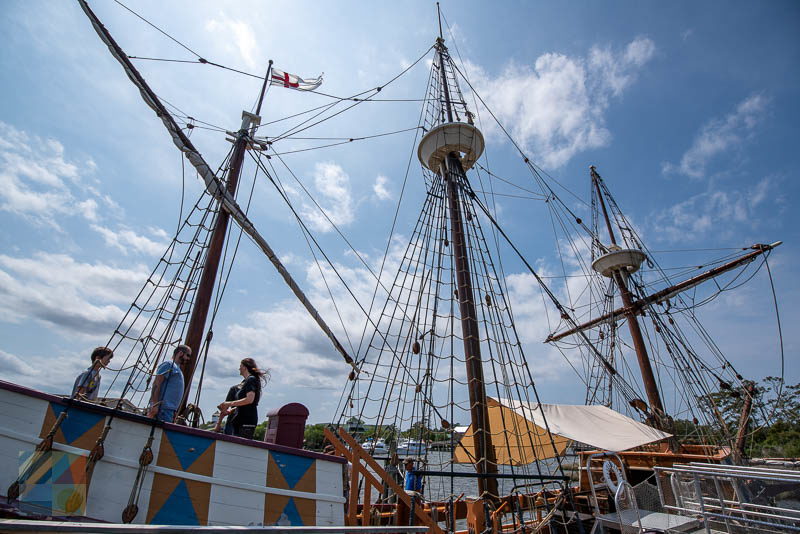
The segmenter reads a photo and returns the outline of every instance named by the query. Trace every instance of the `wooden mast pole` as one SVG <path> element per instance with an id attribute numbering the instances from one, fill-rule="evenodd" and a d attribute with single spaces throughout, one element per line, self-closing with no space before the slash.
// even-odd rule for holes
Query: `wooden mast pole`
<path id="1" fill-rule="evenodd" d="M 744 398 L 742 410 L 740 417 L 733 454 L 735 463 L 741 463 L 745 456 L 745 448 L 747 432 L 749 425 L 753 402 L 754 397 L 757 392 L 754 383 L 747 383 L 744 388 Z"/>
<path id="2" fill-rule="evenodd" d="M 192 351 L 191 358 L 182 367 L 184 378 L 184 393 L 177 413 L 181 414 L 187 403 L 194 373 L 198 363 L 203 343 L 203 336 L 216 280 L 229 222 L 230 215 L 220 203 L 198 286 L 196 292 L 192 311 L 184 342 Z M 259 97 L 256 114 L 243 112 L 242 123 L 235 140 L 227 177 L 226 188 L 230 195 L 234 196 L 237 188 L 245 153 L 252 134 L 260 121 L 259 115 L 271 72 L 273 62 L 270 60 Z"/>
<path id="3" fill-rule="evenodd" d="M 480 347 L 480 337 L 477 320 L 477 315 L 471 281 L 471 272 L 462 218 L 461 202 L 459 196 L 460 183 L 466 182 L 467 178 L 458 154 L 451 152 L 446 157 L 440 169 L 440 175 L 445 180 L 450 214 L 451 230 L 461 324 L 465 354 L 466 368 L 472 427 L 476 461 L 475 468 L 477 473 L 490 476 L 477 478 L 479 495 L 492 500 L 499 496 L 497 479 L 490 475 L 497 474 L 497 465 L 489 424 L 488 409 Z M 444 96 L 448 122 L 453 122 L 452 108 L 444 60 L 444 42 L 441 35 L 437 41 Z"/>
<path id="4" fill-rule="evenodd" d="M 651 410 L 655 417 L 656 426 L 660 428 L 664 427 L 662 420 L 666 414 L 646 347 L 636 313 L 637 309 L 633 304 L 633 299 L 624 276 L 620 271 L 616 270 L 613 274 L 613 278 L 619 289 L 624 311 L 636 354 L 643 382 Z M 590 166 L 592 182 L 595 187 L 605 220 L 612 245 L 617 245 L 615 236 L 599 184 L 601 179 L 594 166 Z"/>

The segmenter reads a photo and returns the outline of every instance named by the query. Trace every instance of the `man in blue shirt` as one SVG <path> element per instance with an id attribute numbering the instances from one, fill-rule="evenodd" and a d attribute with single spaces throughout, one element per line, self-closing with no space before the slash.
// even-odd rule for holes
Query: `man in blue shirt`
<path id="1" fill-rule="evenodd" d="M 180 365 L 189 361 L 191 353 L 190 346 L 180 345 L 174 349 L 172 361 L 164 361 L 158 366 L 151 393 L 149 408 L 147 416 L 156 418 L 161 421 L 173 422 L 176 411 L 182 399 L 184 391 L 184 377 Z"/>

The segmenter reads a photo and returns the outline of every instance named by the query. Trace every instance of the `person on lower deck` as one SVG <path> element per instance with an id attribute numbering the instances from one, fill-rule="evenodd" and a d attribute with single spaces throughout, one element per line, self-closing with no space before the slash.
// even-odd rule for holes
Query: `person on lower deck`
<path id="1" fill-rule="evenodd" d="M 102 346 L 94 349 L 91 355 L 91 359 L 92 365 L 85 371 L 80 374 L 75 380 L 72 393 L 72 397 L 82 400 L 88 400 L 93 401 L 97 399 L 101 380 L 100 371 L 105 368 L 113 357 L 113 350 L 107 347 Z"/>
<path id="2" fill-rule="evenodd" d="M 409 492 L 420 493 L 422 490 L 422 477 L 419 475 L 414 473 L 414 458 L 408 457 L 404 462 L 405 471 L 404 478 L 404 491 Z"/>
<path id="3" fill-rule="evenodd" d="M 231 433 L 236 436 L 251 439 L 258 420 L 257 406 L 261 396 L 262 385 L 265 385 L 270 371 L 259 369 L 255 362 L 252 358 L 246 358 L 241 361 L 239 371 L 244 380 L 235 387 L 234 399 L 222 402 L 218 407 L 220 411 L 220 417 L 226 413 L 230 413 L 226 427 L 226 434 Z"/>
<path id="4" fill-rule="evenodd" d="M 147 417 L 154 417 L 161 421 L 173 422 L 176 411 L 182 399 L 184 391 L 184 377 L 180 365 L 187 362 L 191 355 L 191 348 L 185 345 L 179 345 L 174 349 L 172 360 L 163 362 L 158 366 L 153 384 Z"/>

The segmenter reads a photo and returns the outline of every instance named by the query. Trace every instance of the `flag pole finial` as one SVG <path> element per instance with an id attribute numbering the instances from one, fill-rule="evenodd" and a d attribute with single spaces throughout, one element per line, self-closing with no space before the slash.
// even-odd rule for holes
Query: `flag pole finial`
<path id="1" fill-rule="evenodd" d="M 266 89 L 270 79 L 272 69 L 273 61 L 271 58 L 268 62 L 268 67 L 267 72 L 264 78 L 264 82 L 261 90 L 255 115 L 260 115 L 260 113 Z"/>

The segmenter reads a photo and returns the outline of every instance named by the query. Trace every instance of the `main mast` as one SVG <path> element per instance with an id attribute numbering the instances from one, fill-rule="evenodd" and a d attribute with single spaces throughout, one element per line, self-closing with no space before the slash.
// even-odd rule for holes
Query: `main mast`
<path id="1" fill-rule="evenodd" d="M 472 124 L 454 122 L 452 102 L 446 67 L 447 50 L 440 36 L 436 44 L 442 86 L 443 106 L 447 121 L 439 125 L 426 134 L 420 142 L 418 154 L 422 164 L 439 175 L 445 181 L 450 223 L 450 230 L 457 287 L 470 407 L 471 425 L 475 447 L 475 469 L 478 474 L 487 476 L 478 478 L 478 489 L 480 496 L 492 499 L 498 497 L 497 470 L 496 457 L 490 429 L 478 325 L 468 248 L 468 237 L 465 233 L 462 217 L 463 212 L 460 193 L 467 181 L 465 170 L 473 164 L 483 150 L 483 136 Z"/>

